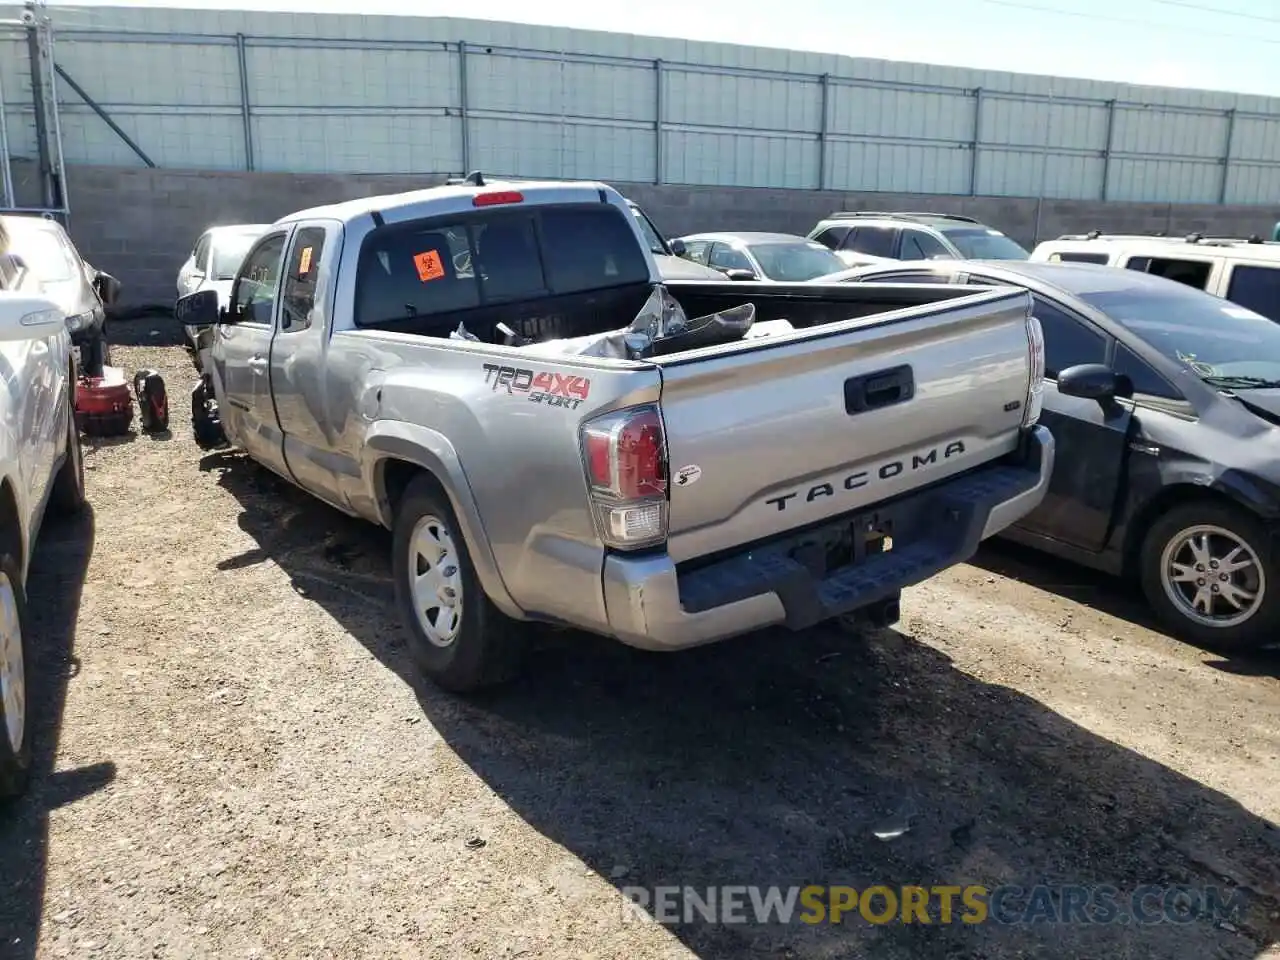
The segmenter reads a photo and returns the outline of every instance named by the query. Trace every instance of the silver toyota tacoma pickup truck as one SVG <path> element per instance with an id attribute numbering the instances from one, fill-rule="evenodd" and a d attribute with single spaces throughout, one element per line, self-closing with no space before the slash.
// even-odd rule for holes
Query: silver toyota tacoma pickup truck
<path id="1" fill-rule="evenodd" d="M 1039 419 L 1044 344 L 1026 292 L 1010 288 L 684 281 L 663 282 L 624 199 L 605 183 L 487 183 L 483 180 L 305 210 L 277 221 L 246 255 L 225 310 L 210 291 L 178 300 L 178 322 L 199 327 L 212 408 L 228 443 L 333 507 L 392 529 L 395 589 L 416 660 L 445 689 L 468 691 L 512 676 L 522 648 L 522 623 L 537 621 L 577 627 L 651 650 L 677 650 L 778 624 L 797 630 L 834 618 L 885 625 L 897 620 L 899 591 L 973 555 L 979 544 L 1041 503 L 1052 467 L 1054 441 Z"/>

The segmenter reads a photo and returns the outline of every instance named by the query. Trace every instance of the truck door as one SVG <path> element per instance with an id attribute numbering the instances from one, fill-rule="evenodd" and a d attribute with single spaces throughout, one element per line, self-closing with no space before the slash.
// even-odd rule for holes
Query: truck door
<path id="1" fill-rule="evenodd" d="M 210 354 L 213 361 L 221 418 L 228 438 L 255 459 L 276 470 L 282 468 L 278 442 L 274 450 L 260 415 L 270 404 L 269 357 L 275 315 L 281 280 L 281 269 L 289 228 L 268 232 L 248 253 L 233 284 L 225 323 L 219 326 Z M 268 426 L 274 432 L 275 420 L 273 414 Z"/>
<path id="2" fill-rule="evenodd" d="M 270 353 L 270 389 L 260 414 L 273 425 L 272 441 L 281 452 L 281 467 L 288 470 L 298 484 L 322 499 L 342 504 L 341 475 L 359 471 L 359 464 L 351 458 L 337 455 L 325 368 L 325 346 L 331 326 L 329 306 L 341 243 L 341 225 L 336 221 L 300 222 L 289 247 L 277 325 Z"/>

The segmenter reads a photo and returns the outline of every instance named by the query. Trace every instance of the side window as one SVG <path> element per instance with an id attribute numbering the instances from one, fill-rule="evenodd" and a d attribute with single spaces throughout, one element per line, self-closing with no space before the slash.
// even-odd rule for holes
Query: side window
<path id="1" fill-rule="evenodd" d="M 904 230 L 902 239 L 900 259 L 907 260 L 954 259 L 951 253 L 934 237 L 920 230 Z"/>
<path id="2" fill-rule="evenodd" d="M 686 259 L 705 265 L 707 264 L 708 254 L 710 243 L 706 241 L 695 241 L 686 244 Z"/>
<path id="3" fill-rule="evenodd" d="M 1048 262 L 1073 262 L 1105 265 L 1109 259 L 1109 255 L 1105 253 L 1067 252 L 1056 252 L 1049 255 Z M 1131 265 L 1129 269 L 1135 269 Z"/>
<path id="4" fill-rule="evenodd" d="M 1227 293 L 1227 299 L 1276 321 L 1280 321 L 1280 269 L 1237 264 L 1233 267 Z"/>
<path id="5" fill-rule="evenodd" d="M 281 329 L 285 332 L 294 332 L 307 329 L 311 322 L 311 313 L 315 300 L 319 266 L 325 238 L 325 230 L 321 227 L 306 227 L 299 230 L 295 237 L 284 282 L 282 296 Z"/>
<path id="6" fill-rule="evenodd" d="M 930 283 L 945 284 L 951 281 L 951 276 L 928 271 L 915 271 L 880 275 L 866 278 L 866 282 L 911 283 Z"/>
<path id="7" fill-rule="evenodd" d="M 874 256 L 892 258 L 895 252 L 898 230 L 892 227 L 860 226 L 851 231 L 845 242 L 843 249 Z"/>
<path id="8" fill-rule="evenodd" d="M 820 243 L 834 251 L 838 250 L 850 231 L 850 226 L 833 226 L 822 230 L 812 238 L 816 242 Z"/>
<path id="9" fill-rule="evenodd" d="M 751 263 L 743 253 L 722 242 L 718 242 L 713 245 L 708 262 L 709 266 L 718 270 L 739 269 L 752 270 Z"/>
<path id="10" fill-rule="evenodd" d="M 209 254 L 211 243 L 209 236 L 205 236 L 200 238 L 195 248 L 194 255 L 194 266 L 197 273 L 204 275 L 208 273 L 209 263 Z"/>
<path id="11" fill-rule="evenodd" d="M 282 232 L 265 238 L 256 245 L 246 257 L 232 292 L 230 318 L 235 323 L 271 324 L 284 249 L 286 234 Z"/>
<path id="12" fill-rule="evenodd" d="M 1174 400 L 1184 399 L 1180 392 L 1161 375 L 1122 343 L 1117 343 L 1112 367 L 1115 372 L 1129 377 L 1133 385 L 1135 394 L 1140 394 Z"/>
<path id="13" fill-rule="evenodd" d="M 1207 287 L 1212 264 L 1208 262 L 1167 258 L 1132 257 L 1126 264 L 1127 268 L 1159 276 L 1203 290 Z"/>
<path id="14" fill-rule="evenodd" d="M 1038 297 L 1034 297 L 1033 313 L 1040 322 L 1044 334 L 1046 355 L 1046 377 L 1054 380 L 1061 371 L 1078 364 L 1087 363 L 1104 363 L 1106 356 L 1106 342 L 1102 335 L 1087 327 L 1084 323 Z"/>

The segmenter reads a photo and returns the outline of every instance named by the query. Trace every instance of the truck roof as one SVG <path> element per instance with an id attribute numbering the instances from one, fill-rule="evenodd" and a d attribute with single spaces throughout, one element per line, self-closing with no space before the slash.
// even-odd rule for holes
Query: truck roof
<path id="1" fill-rule="evenodd" d="M 364 197 L 294 212 L 278 219 L 275 223 L 282 224 L 303 219 L 329 219 L 347 223 L 372 214 L 406 213 L 416 208 L 437 204 L 454 206 L 448 202 L 469 199 L 476 195 L 504 190 L 516 190 L 532 203 L 572 200 L 583 202 L 599 202 L 612 193 L 619 202 L 625 202 L 612 186 L 596 181 L 515 181 L 487 180 L 482 187 L 471 184 L 448 184 L 400 193 Z M 405 219 L 399 215 L 393 219 Z"/>

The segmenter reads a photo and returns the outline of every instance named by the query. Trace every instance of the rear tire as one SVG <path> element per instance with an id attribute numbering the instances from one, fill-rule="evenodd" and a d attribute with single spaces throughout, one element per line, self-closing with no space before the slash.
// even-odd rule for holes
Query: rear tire
<path id="1" fill-rule="evenodd" d="M 27 679 L 31 662 L 28 623 L 20 568 L 15 558 L 7 554 L 0 557 L 0 801 L 16 797 L 25 790 L 30 777 L 33 733 L 30 717 Z"/>
<path id="2" fill-rule="evenodd" d="M 1272 547 L 1269 532 L 1259 520 L 1234 505 L 1204 501 L 1176 506 L 1155 520 L 1142 545 L 1139 576 L 1150 606 L 1173 634 L 1197 645 L 1229 651 L 1247 650 L 1280 639 L 1280 563 Z M 1243 610 L 1227 601 L 1230 595 L 1243 605 Z M 1196 609 L 1197 592 L 1202 606 L 1208 603 L 1208 609 Z"/>
<path id="3" fill-rule="evenodd" d="M 216 400 L 208 387 L 206 378 L 202 378 L 192 390 L 191 395 L 192 426 L 194 439 L 198 447 L 203 450 L 214 450 L 228 446 L 229 442 L 223 429 L 216 408 Z"/>
<path id="4" fill-rule="evenodd" d="M 468 693 L 504 682 L 517 675 L 525 643 L 525 625 L 503 615 L 484 593 L 450 504 L 431 477 L 424 474 L 410 483 L 398 507 L 393 534 L 393 566 L 397 604 L 408 635 L 410 650 L 420 670 L 441 688 L 457 693 Z"/>
<path id="5" fill-rule="evenodd" d="M 83 455 L 72 396 L 75 386 L 74 382 L 68 387 L 66 457 L 54 480 L 49 502 L 52 509 L 59 515 L 73 515 L 82 509 L 86 501 Z"/>

